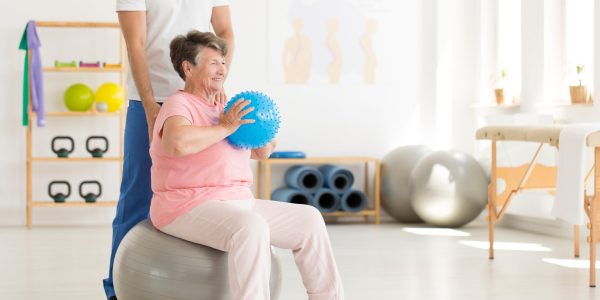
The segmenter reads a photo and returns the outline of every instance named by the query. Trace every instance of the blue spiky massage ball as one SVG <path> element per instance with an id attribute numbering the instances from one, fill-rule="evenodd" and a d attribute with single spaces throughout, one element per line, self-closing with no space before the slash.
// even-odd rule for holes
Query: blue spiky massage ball
<path id="1" fill-rule="evenodd" d="M 251 149 L 259 148 L 264 146 L 274 138 L 278 131 L 280 124 L 280 112 L 275 102 L 265 94 L 253 91 L 246 91 L 236 95 L 230 100 L 225 108 L 226 113 L 232 105 L 241 98 L 251 101 L 247 108 L 254 107 L 254 110 L 245 116 L 244 119 L 254 119 L 254 123 L 241 125 L 235 132 L 228 137 L 228 141 L 235 146 L 240 148 Z"/>

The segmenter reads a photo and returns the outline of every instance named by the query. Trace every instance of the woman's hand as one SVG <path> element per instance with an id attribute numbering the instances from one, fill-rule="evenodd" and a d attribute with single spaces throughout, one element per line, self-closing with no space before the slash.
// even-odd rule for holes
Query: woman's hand
<path id="1" fill-rule="evenodd" d="M 251 158 L 253 159 L 260 160 L 264 160 L 268 158 L 274 150 L 278 142 L 274 139 L 261 148 L 253 149 L 251 153 Z"/>
<path id="2" fill-rule="evenodd" d="M 245 100 L 242 98 L 235 102 L 226 113 L 221 114 L 219 121 L 219 125 L 225 128 L 228 132 L 230 134 L 234 133 L 241 125 L 253 123 L 256 122 L 252 119 L 241 119 L 247 114 L 254 110 L 254 107 L 245 108 L 250 104 L 250 100 Z"/>

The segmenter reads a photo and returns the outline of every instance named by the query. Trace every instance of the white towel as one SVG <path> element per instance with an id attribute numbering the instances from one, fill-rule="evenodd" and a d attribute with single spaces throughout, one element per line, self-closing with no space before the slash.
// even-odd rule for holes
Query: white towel
<path id="1" fill-rule="evenodd" d="M 559 148 L 557 168 L 557 174 L 556 195 L 554 205 L 551 214 L 555 217 L 559 218 L 576 225 L 584 225 L 586 221 L 585 213 L 583 204 L 584 198 L 584 181 L 586 173 L 591 166 L 586 165 L 585 161 L 586 145 L 586 138 L 591 133 L 600 130 L 600 123 L 589 123 L 587 124 L 578 124 L 567 126 L 561 131 L 559 139 Z"/>

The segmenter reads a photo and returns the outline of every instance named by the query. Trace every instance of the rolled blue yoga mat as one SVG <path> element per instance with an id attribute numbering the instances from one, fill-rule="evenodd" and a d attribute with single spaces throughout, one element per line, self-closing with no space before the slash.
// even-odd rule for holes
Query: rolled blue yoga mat
<path id="1" fill-rule="evenodd" d="M 330 189 L 325 188 L 321 188 L 316 191 L 311 200 L 311 204 L 321 212 L 324 213 L 328 213 L 338 211 L 340 208 L 340 199 L 339 195 L 334 192 Z"/>
<path id="2" fill-rule="evenodd" d="M 310 194 L 304 191 L 298 189 L 286 187 L 281 187 L 283 188 L 279 188 L 272 192 L 271 196 L 271 200 L 290 203 L 300 204 L 304 204 L 309 205 L 312 198 Z"/>
<path id="3" fill-rule="evenodd" d="M 345 211 L 355 213 L 365 209 L 368 203 L 368 200 L 366 196 L 362 191 L 356 190 L 350 190 L 345 193 L 341 195 L 340 205 L 342 210 Z"/>
<path id="4" fill-rule="evenodd" d="M 319 166 L 318 170 L 323 174 L 324 180 L 324 187 L 328 188 L 334 191 L 335 193 L 342 194 L 350 190 L 354 182 L 354 178 L 353 173 L 346 169 L 330 164 Z"/>
<path id="5" fill-rule="evenodd" d="M 285 182 L 288 187 L 299 189 L 305 191 L 309 193 L 313 193 L 323 186 L 324 181 L 323 176 L 317 168 L 309 166 L 300 165 L 296 165 L 288 169 L 285 174 Z"/>

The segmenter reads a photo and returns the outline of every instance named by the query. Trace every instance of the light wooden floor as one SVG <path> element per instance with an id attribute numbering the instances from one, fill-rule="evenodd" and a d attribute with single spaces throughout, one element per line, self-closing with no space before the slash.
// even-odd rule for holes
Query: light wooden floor
<path id="1" fill-rule="evenodd" d="M 411 225 L 390 223 L 381 225 L 353 224 L 329 225 L 328 227 L 345 287 L 346 299 L 416 299 L 420 300 L 469 299 L 600 299 L 600 291 L 588 287 L 588 270 L 561 266 L 545 262 L 544 259 L 572 259 L 571 240 L 500 228 L 497 233 L 497 242 L 536 243 L 550 249 L 541 252 L 514 250 L 498 250 L 494 261 L 487 260 L 487 250 L 464 245 L 460 241 L 487 241 L 487 230 L 485 225 L 471 225 L 461 229 L 471 236 L 432 236 L 415 234 L 403 230 Z M 39 226 L 29 231 L 21 227 L 0 227 L 0 299 L 38 299 L 85 300 L 104 299 L 100 280 L 106 275 L 111 233 L 109 226 L 97 227 L 47 227 Z M 284 265 L 282 300 L 306 299 L 299 276 L 289 252 L 278 250 Z M 580 260 L 585 262 L 588 247 L 585 243 Z"/>

